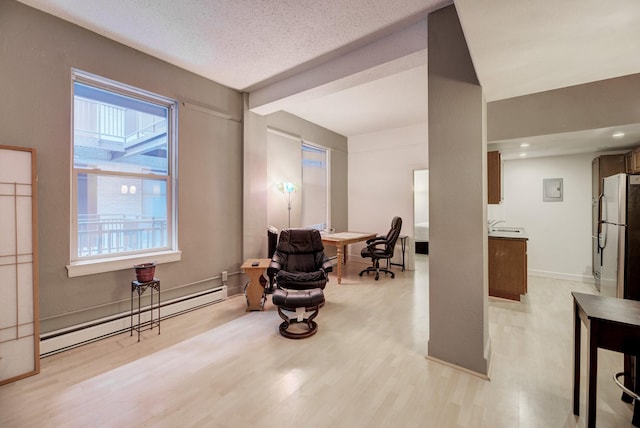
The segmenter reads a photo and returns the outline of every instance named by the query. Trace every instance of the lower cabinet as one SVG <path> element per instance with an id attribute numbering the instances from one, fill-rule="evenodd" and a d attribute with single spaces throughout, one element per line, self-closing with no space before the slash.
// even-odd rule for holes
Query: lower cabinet
<path id="1" fill-rule="evenodd" d="M 502 298 L 520 301 L 522 295 L 527 293 L 527 239 L 493 238 L 488 238 L 489 276 L 489 295 Z"/>

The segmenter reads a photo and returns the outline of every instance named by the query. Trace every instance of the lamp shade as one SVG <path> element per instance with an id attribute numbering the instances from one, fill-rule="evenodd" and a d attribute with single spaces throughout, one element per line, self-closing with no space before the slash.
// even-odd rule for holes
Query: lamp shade
<path id="1" fill-rule="evenodd" d="M 296 191 L 297 187 L 294 183 L 290 182 L 283 182 L 278 185 L 278 190 L 285 194 L 290 194 Z"/>

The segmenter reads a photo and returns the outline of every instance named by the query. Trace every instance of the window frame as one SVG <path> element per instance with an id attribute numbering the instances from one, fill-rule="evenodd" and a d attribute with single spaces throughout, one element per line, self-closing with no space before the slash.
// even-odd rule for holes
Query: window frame
<path id="1" fill-rule="evenodd" d="M 331 152 L 330 148 L 301 139 L 300 138 L 301 146 L 300 145 L 301 153 L 301 193 L 304 197 L 304 164 L 303 156 L 304 146 L 306 146 L 313 150 L 324 152 L 325 158 L 325 189 L 326 199 L 325 203 L 326 205 L 325 220 L 326 222 L 324 230 L 331 229 L 331 179 L 331 164 L 330 160 L 331 156 Z M 313 225 L 303 225 L 301 227 L 309 227 Z M 304 212 L 304 205 L 301 210 Z"/>
<path id="2" fill-rule="evenodd" d="M 69 262 L 67 266 L 68 276 L 71 277 L 131 268 L 134 264 L 151 261 L 163 263 L 181 260 L 181 253 L 178 248 L 177 217 L 178 219 L 177 189 L 178 101 L 173 99 L 81 70 L 71 69 L 71 140 L 70 144 L 71 170 L 70 194 L 71 196 Z M 168 112 L 167 123 L 167 175 L 156 174 L 126 173 L 117 171 L 76 168 L 74 160 L 75 141 L 74 128 L 75 83 L 79 83 L 167 108 Z M 107 177 L 129 177 L 133 179 L 141 179 L 160 180 L 166 182 L 167 217 L 166 246 L 133 252 L 104 254 L 91 256 L 78 256 L 78 177 L 79 173 Z"/>

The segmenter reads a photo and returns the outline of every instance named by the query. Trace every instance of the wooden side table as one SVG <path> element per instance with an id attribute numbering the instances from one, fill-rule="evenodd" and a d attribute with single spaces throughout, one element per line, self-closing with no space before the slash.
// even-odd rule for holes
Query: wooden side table
<path id="1" fill-rule="evenodd" d="M 158 334 L 160 334 L 160 282 L 156 277 L 151 281 L 146 282 L 132 281 L 131 284 L 131 304 L 130 321 L 131 321 L 130 334 L 132 337 L 134 329 L 138 332 L 138 343 L 140 340 L 140 332 L 147 329 L 152 330 L 156 325 L 158 328 Z M 141 315 L 140 311 L 141 303 L 141 295 L 144 294 L 147 289 L 151 289 L 150 320 L 141 323 Z M 138 296 L 138 315 L 137 326 L 134 326 L 133 321 L 133 306 L 134 292 L 137 292 Z M 154 308 L 154 291 L 157 292 L 157 302 Z M 154 310 L 157 310 L 157 318 L 154 320 Z"/>
<path id="2" fill-rule="evenodd" d="M 260 279 L 265 273 L 272 259 L 247 259 L 240 268 L 248 275 L 250 280 L 246 288 L 245 293 L 247 300 L 247 312 L 256 310 L 261 311 L 263 310 L 265 299 L 266 301 L 265 290 L 261 283 Z"/>

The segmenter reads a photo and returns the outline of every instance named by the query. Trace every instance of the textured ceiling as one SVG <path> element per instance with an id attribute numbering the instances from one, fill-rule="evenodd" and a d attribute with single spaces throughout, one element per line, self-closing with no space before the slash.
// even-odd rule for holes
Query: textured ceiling
<path id="1" fill-rule="evenodd" d="M 438 0 L 227 0 L 81 0 L 19 0 L 23 3 L 44 11 L 232 88 L 242 90 L 313 60 L 338 53 L 348 45 L 363 42 L 395 27 L 425 17 L 427 11 L 445 2 Z"/>
<path id="2" fill-rule="evenodd" d="M 22 2 L 235 89 L 252 91 L 318 64 L 344 57 L 355 49 L 425 18 L 427 13 L 452 2 L 446 0 L 108 0 L 21 0 Z M 454 0 L 478 76 L 488 101 L 497 100 L 640 72 L 640 0 L 514 0 Z M 333 91 L 318 93 L 315 98 L 301 97 L 299 102 L 286 102 L 287 111 L 347 136 L 377 131 L 382 127 L 392 128 L 426 120 L 426 104 L 424 66 L 414 65 L 396 70 L 398 75 L 375 75 L 351 85 L 332 84 Z M 541 151 L 546 155 L 579 150 L 570 135 L 564 135 Z M 607 133 L 601 130 L 580 138 L 591 141 L 583 151 L 612 146 Z M 531 147 L 532 155 L 536 145 L 544 143 L 544 137 L 539 137 Z M 502 142 L 504 150 L 517 142 Z"/>

